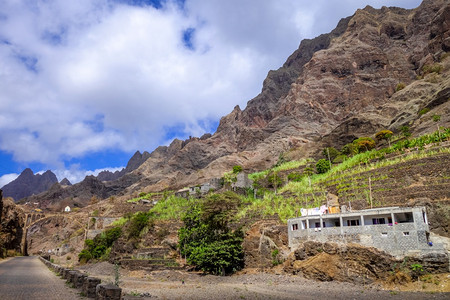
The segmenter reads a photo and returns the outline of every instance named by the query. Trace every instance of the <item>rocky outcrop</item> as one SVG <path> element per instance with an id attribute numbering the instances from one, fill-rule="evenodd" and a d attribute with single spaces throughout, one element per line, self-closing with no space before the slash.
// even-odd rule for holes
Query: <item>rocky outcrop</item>
<path id="1" fill-rule="evenodd" d="M 116 180 L 123 176 L 124 175 L 133 171 L 139 167 L 141 165 L 150 157 L 150 152 L 149 154 L 146 150 L 141 154 L 138 150 L 131 158 L 128 162 L 126 167 L 119 171 L 112 172 L 106 170 L 99 173 L 97 177 L 99 181 L 111 181 Z"/>
<path id="2" fill-rule="evenodd" d="M 70 186 L 73 184 L 66 178 L 64 178 L 59 184 L 62 186 Z"/>
<path id="3" fill-rule="evenodd" d="M 31 169 L 27 168 L 13 181 L 7 184 L 2 188 L 5 197 L 12 197 L 16 201 L 34 194 L 38 194 L 49 189 L 53 184 L 58 182 L 56 175 L 49 170 L 42 174 L 34 174 Z"/>
<path id="4" fill-rule="evenodd" d="M 401 261 L 384 252 L 376 249 L 355 244 L 339 244 L 331 242 L 324 243 L 309 241 L 300 245 L 289 257 L 284 264 L 284 271 L 293 274 L 300 274 L 307 278 L 323 281 L 337 281 L 352 282 L 360 284 L 365 284 L 372 283 L 378 280 L 388 280 L 397 273 L 401 273 L 410 279 L 415 276 L 412 264 L 420 264 L 425 272 L 438 273 L 444 273 L 448 272 L 449 263 L 447 254 L 430 253 L 421 257 L 406 257 Z"/>
<path id="5" fill-rule="evenodd" d="M 16 206 L 14 202 L 11 198 L 3 199 L 1 189 L 0 192 L 0 257 L 3 257 L 7 255 L 12 251 L 14 253 L 21 253 L 21 244 L 23 231 L 24 221 L 24 213 L 20 208 Z"/>

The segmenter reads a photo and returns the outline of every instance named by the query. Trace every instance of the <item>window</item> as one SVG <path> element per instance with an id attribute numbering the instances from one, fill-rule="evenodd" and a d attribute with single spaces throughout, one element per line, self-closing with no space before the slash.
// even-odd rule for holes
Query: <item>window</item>
<path id="1" fill-rule="evenodd" d="M 347 226 L 358 226 L 360 225 L 360 221 L 359 219 L 355 219 L 353 220 L 347 220 Z"/>
<path id="2" fill-rule="evenodd" d="M 411 234 L 408 232 L 403 232 L 403 236 L 408 236 Z"/>
<path id="3" fill-rule="evenodd" d="M 298 224 L 292 224 L 292 230 L 298 230 Z"/>
<path id="4" fill-rule="evenodd" d="M 381 224 L 386 224 L 385 219 L 386 218 L 372 218 L 372 221 L 374 225 Z"/>

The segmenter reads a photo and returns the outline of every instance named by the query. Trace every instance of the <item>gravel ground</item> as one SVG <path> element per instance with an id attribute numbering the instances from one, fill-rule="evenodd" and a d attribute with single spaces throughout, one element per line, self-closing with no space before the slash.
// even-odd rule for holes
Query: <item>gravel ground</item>
<path id="1" fill-rule="evenodd" d="M 26 300 L 30 299 L 37 300 L 43 299 L 48 300 L 75 300 L 82 299 L 78 294 L 77 290 L 69 288 L 64 281 L 51 272 L 37 257 L 17 257 L 0 261 L 0 300 Z"/>
<path id="2" fill-rule="evenodd" d="M 450 293 L 425 293 L 390 291 L 384 290 L 378 285 L 364 286 L 338 282 L 319 282 L 292 275 L 279 275 L 264 273 L 245 274 L 221 277 L 181 271 L 155 271 L 150 273 L 143 271 L 128 271 L 121 268 L 121 286 L 127 299 L 219 299 L 223 300 L 234 299 L 342 299 L 406 299 L 410 300 L 429 299 L 450 299 Z M 114 277 L 114 266 L 104 262 L 94 265 L 86 266 L 79 268 L 94 276 L 99 277 L 105 282 L 112 282 Z"/>

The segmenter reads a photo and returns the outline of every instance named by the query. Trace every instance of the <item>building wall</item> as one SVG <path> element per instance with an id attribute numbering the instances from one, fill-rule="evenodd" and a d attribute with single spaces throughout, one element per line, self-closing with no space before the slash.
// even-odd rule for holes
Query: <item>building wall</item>
<path id="1" fill-rule="evenodd" d="M 319 216 L 298 218 L 288 220 L 288 229 L 289 247 L 294 247 L 303 241 L 312 240 L 323 242 L 331 241 L 345 243 L 358 243 L 370 247 L 375 247 L 385 251 L 393 255 L 400 256 L 416 251 L 423 252 L 435 251 L 440 251 L 445 248 L 441 245 L 434 245 L 431 248 L 428 244 L 427 235 L 429 231 L 424 208 L 394 208 L 389 211 L 385 209 L 379 211 L 371 210 L 342 214 L 338 214 Z M 372 225 L 374 218 L 385 218 L 385 224 L 380 224 Z M 359 220 L 360 226 L 347 226 L 347 220 Z M 342 226 L 334 227 L 329 227 L 338 219 L 342 220 Z M 302 225 L 305 221 L 309 221 L 310 229 L 302 229 Z M 396 222 L 397 219 L 403 222 L 410 221 L 411 213 L 413 217 L 413 222 L 403 223 Z M 316 222 L 322 223 L 320 228 L 315 228 Z M 298 230 L 293 230 L 297 226 L 293 224 L 298 224 Z M 393 223 L 388 223 L 389 218 Z"/>

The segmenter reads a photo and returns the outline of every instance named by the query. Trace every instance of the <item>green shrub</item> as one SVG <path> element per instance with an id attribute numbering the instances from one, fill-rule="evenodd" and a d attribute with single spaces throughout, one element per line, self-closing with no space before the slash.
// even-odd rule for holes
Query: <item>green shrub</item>
<path id="1" fill-rule="evenodd" d="M 337 156 L 339 156 L 341 154 L 338 150 L 333 147 L 326 147 L 322 152 L 323 156 L 328 159 L 329 157 L 332 162 Z"/>
<path id="2" fill-rule="evenodd" d="M 389 130 L 381 130 L 375 134 L 375 138 L 378 140 L 386 140 L 390 139 L 393 135 L 393 132 Z"/>
<path id="3" fill-rule="evenodd" d="M 351 143 L 344 145 L 342 149 L 341 148 L 341 153 L 345 155 L 352 156 L 356 154 L 358 154 L 358 149 L 356 145 L 352 143 Z"/>
<path id="4" fill-rule="evenodd" d="M 303 177 L 300 173 L 296 172 L 293 172 L 288 174 L 287 178 L 289 181 L 293 181 L 297 182 L 301 181 L 302 177 Z"/>
<path id="5" fill-rule="evenodd" d="M 325 159 L 321 159 L 316 163 L 316 167 L 317 173 L 321 174 L 325 173 L 331 169 L 331 166 L 329 161 Z"/>
<path id="6" fill-rule="evenodd" d="M 267 179 L 270 185 L 270 187 L 275 188 L 275 189 L 283 185 L 283 183 L 282 179 L 278 174 L 277 172 L 272 172 L 272 173 L 268 175 Z"/>
<path id="7" fill-rule="evenodd" d="M 333 161 L 333 163 L 338 164 L 342 163 L 343 162 L 347 159 L 348 159 L 348 156 L 344 154 L 341 154 L 337 156 Z"/>
<path id="8" fill-rule="evenodd" d="M 434 122 L 439 122 L 441 117 L 439 116 L 441 115 L 435 115 L 437 114 L 433 115 L 433 117 L 432 117 Z"/>
<path id="9" fill-rule="evenodd" d="M 106 259 L 105 254 L 115 241 L 121 236 L 122 232 L 121 227 L 113 227 L 96 236 L 93 240 L 89 239 L 85 239 L 85 248 L 79 253 L 78 257 L 79 263 L 85 263 L 92 259 L 98 259 L 102 258 Z"/>
<path id="10" fill-rule="evenodd" d="M 442 71 L 443 66 L 437 63 L 436 64 L 430 65 L 425 65 L 422 67 L 422 71 L 423 75 L 429 74 L 432 73 L 440 74 Z"/>
<path id="11" fill-rule="evenodd" d="M 371 150 L 374 148 L 375 148 L 376 143 L 375 142 L 372 138 L 368 137 L 361 137 L 353 141 L 353 143 L 357 149 L 359 153 L 360 153 Z"/>
<path id="12" fill-rule="evenodd" d="M 395 90 L 397 92 L 405 88 L 407 86 L 403 83 L 398 83 Z"/>
<path id="13" fill-rule="evenodd" d="M 237 174 L 243 171 L 243 167 L 239 165 L 235 165 L 234 167 L 233 165 L 233 173 L 236 174 Z"/>
<path id="14" fill-rule="evenodd" d="M 418 114 L 420 115 L 418 116 L 421 116 L 429 112 L 431 110 L 428 108 L 424 108 L 420 110 Z"/>
<path id="15" fill-rule="evenodd" d="M 141 232 L 144 228 L 145 227 L 150 224 L 149 220 L 150 220 L 151 213 L 139 212 L 138 212 L 131 218 L 126 229 L 128 239 L 137 238 L 138 238 Z"/>
<path id="16" fill-rule="evenodd" d="M 400 129 L 403 135 L 404 136 L 406 137 L 410 137 L 411 135 L 411 134 L 409 126 L 405 125 L 400 128 Z"/>

